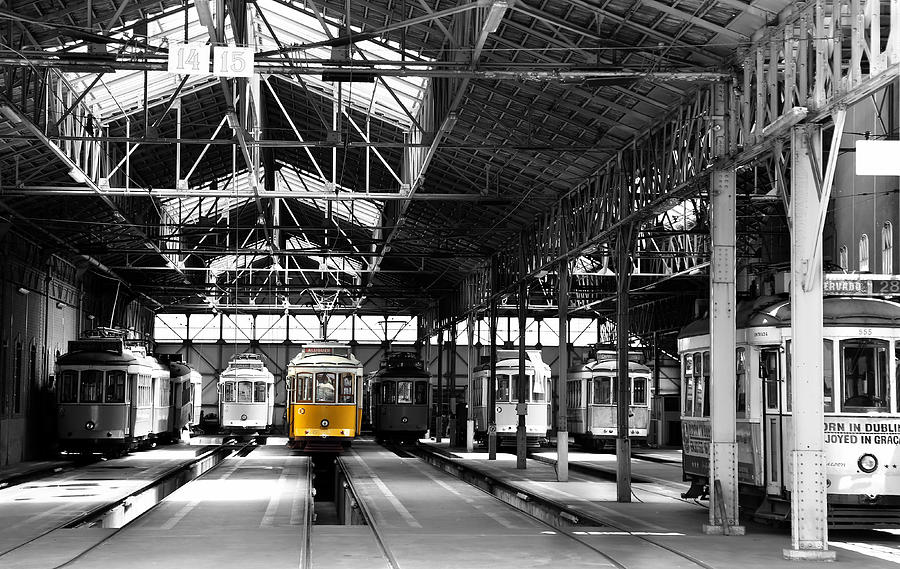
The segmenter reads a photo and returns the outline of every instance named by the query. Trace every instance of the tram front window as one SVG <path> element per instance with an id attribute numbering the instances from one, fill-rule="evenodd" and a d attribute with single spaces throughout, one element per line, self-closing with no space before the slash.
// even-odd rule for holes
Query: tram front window
<path id="1" fill-rule="evenodd" d="M 393 381 L 384 381 L 382 384 L 382 399 L 383 403 L 388 404 L 396 404 L 396 383 Z"/>
<path id="2" fill-rule="evenodd" d="M 238 381 L 237 398 L 237 403 L 252 403 L 252 382 L 246 381 Z"/>
<path id="3" fill-rule="evenodd" d="M 107 372 L 106 382 L 105 397 L 105 403 L 125 403 L 125 382 L 126 374 L 124 370 L 111 370 Z"/>
<path id="4" fill-rule="evenodd" d="M 80 394 L 80 402 L 85 403 L 100 403 L 102 399 L 103 387 L 103 371 L 97 370 L 86 370 L 81 373 Z"/>
<path id="5" fill-rule="evenodd" d="M 352 373 L 340 373 L 340 390 L 339 403 L 354 403 L 353 383 L 354 377 Z"/>
<path id="6" fill-rule="evenodd" d="M 609 377 L 594 378 L 593 393 L 593 404 L 610 404 L 614 402 L 613 393 L 613 378 Z"/>
<path id="7" fill-rule="evenodd" d="M 887 359 L 888 341 L 860 339 L 845 340 L 841 342 L 843 391 L 842 406 L 843 410 L 852 412 L 889 411 L 889 401 Z"/>
<path id="8" fill-rule="evenodd" d="M 235 402 L 235 397 L 234 382 L 223 382 L 223 401 L 227 403 L 231 403 Z"/>
<path id="9" fill-rule="evenodd" d="M 398 388 L 397 393 L 398 403 L 403 403 L 407 404 L 412 403 L 412 391 L 413 381 L 397 381 Z"/>
<path id="10" fill-rule="evenodd" d="M 335 381 L 336 383 L 335 373 L 332 373 L 321 372 L 316 374 L 316 396 L 315 401 L 318 403 L 334 403 L 336 394 Z"/>
<path id="11" fill-rule="evenodd" d="M 510 388 L 510 380 L 509 376 L 498 376 L 497 381 L 496 402 L 509 402 Z"/>
<path id="12" fill-rule="evenodd" d="M 59 394 L 59 399 L 60 403 L 76 403 L 78 400 L 78 372 L 73 370 L 67 370 L 62 373 Z"/>
<path id="13" fill-rule="evenodd" d="M 535 376 L 529 376 L 532 387 L 531 394 L 531 401 L 536 402 L 541 402 L 545 401 L 546 386 L 544 385 L 545 379 Z"/>
<path id="14" fill-rule="evenodd" d="M 427 394 L 428 382 L 424 381 L 417 381 L 415 384 L 415 405 L 423 405 L 427 403 Z"/>
<path id="15" fill-rule="evenodd" d="M 257 381 L 254 385 L 254 402 L 261 403 L 266 402 L 267 394 L 267 386 L 265 382 L 261 381 Z"/>
<path id="16" fill-rule="evenodd" d="M 633 378 L 633 405 L 639 405 L 641 406 L 646 405 L 647 401 L 646 396 L 646 388 L 647 382 L 645 378 Z"/>

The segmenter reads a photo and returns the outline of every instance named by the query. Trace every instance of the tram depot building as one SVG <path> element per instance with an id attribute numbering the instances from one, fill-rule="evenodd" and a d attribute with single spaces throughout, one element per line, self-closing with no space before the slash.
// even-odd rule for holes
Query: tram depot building
<path id="1" fill-rule="evenodd" d="M 0 491 L 36 466 L 88 454 L 112 461 L 171 445 L 225 444 L 228 436 L 264 436 L 288 458 L 330 452 L 351 456 L 363 444 L 426 442 L 467 453 L 513 454 L 519 468 L 545 450 L 554 456 L 553 481 L 563 483 L 581 455 L 610 456 L 617 503 L 627 502 L 645 474 L 630 466 L 632 452 L 669 452 L 685 498 L 708 507 L 707 534 L 743 534 L 741 511 L 790 526 L 779 560 L 834 560 L 828 531 L 892 526 L 900 513 L 898 339 L 900 257 L 892 242 L 900 227 L 900 7 L 895 0 L 658 0 L 276 1 L 37 0 L 7 4 L 0 12 L 0 380 Z M 271 500 L 262 528 L 281 515 Z M 287 526 L 305 519 L 295 500 Z"/>

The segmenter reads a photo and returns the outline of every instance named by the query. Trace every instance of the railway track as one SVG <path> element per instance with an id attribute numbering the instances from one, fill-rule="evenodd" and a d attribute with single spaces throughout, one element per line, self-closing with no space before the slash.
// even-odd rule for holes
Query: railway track
<path id="1" fill-rule="evenodd" d="M 228 456 L 246 456 L 256 447 L 254 442 L 239 445 L 225 444 L 200 448 L 194 457 L 165 470 L 134 489 L 71 515 L 49 527 L 28 535 L 0 551 L 0 567 L 8 563 L 15 567 L 14 558 L 20 553 L 24 553 L 31 547 L 56 532 L 77 528 L 100 527 L 114 530 L 100 540 L 77 552 L 53 569 L 65 567 L 109 540 L 130 523 L 151 509 L 174 491 L 216 468 Z"/>
<path id="2" fill-rule="evenodd" d="M 620 569 L 632 569 L 646 566 L 645 562 L 635 563 L 633 559 L 624 559 L 610 552 L 600 542 L 603 536 L 612 535 L 634 539 L 635 545 L 624 549 L 647 551 L 648 546 L 657 551 L 649 555 L 661 566 L 681 567 L 692 566 L 707 569 L 715 569 L 704 561 L 654 538 L 646 532 L 634 531 L 608 518 L 599 518 L 591 514 L 574 510 L 565 504 L 512 487 L 504 481 L 494 479 L 457 461 L 453 461 L 446 455 L 429 448 L 417 446 L 411 447 L 383 445 L 389 450 L 401 456 L 416 456 L 441 470 L 457 477 L 495 497 L 515 509 L 531 516 L 547 526 L 552 531 L 559 533 L 593 551 L 608 563 Z M 694 501 L 682 500 L 669 494 L 657 493 L 663 496 L 694 504 L 701 508 L 706 507 Z M 404 569 L 392 562 L 391 567 L 395 569 Z M 391 559 L 390 553 L 385 551 L 386 558 Z"/>

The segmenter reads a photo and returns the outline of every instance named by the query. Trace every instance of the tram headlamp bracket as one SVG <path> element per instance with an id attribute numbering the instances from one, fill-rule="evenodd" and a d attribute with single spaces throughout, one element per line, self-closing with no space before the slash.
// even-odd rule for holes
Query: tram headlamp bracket
<path id="1" fill-rule="evenodd" d="M 862 472 L 867 473 L 872 473 L 877 469 L 878 465 L 878 461 L 876 457 L 872 454 L 866 453 L 859 458 L 857 463 L 858 467 Z"/>

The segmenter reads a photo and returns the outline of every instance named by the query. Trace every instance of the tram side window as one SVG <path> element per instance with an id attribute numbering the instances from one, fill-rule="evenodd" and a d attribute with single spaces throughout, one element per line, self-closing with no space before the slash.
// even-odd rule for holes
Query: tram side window
<path id="1" fill-rule="evenodd" d="M 826 339 L 823 342 L 823 361 L 824 401 L 824 412 L 834 412 L 834 398 L 833 394 L 834 388 L 834 359 L 833 355 L 834 349 L 832 340 Z"/>
<path id="2" fill-rule="evenodd" d="M 59 395 L 59 401 L 62 403 L 74 403 L 78 401 L 78 372 L 73 370 L 67 370 L 62 373 Z"/>
<path id="3" fill-rule="evenodd" d="M 235 386 L 234 382 L 228 382 L 223 383 L 223 398 L 224 402 L 235 402 Z"/>
<path id="4" fill-rule="evenodd" d="M 473 398 L 475 406 L 484 406 L 484 382 L 482 378 L 474 379 L 473 393 L 474 397 Z"/>
<path id="5" fill-rule="evenodd" d="M 354 403 L 353 383 L 354 377 L 352 373 L 343 372 L 339 374 L 340 382 L 340 388 L 339 403 Z"/>
<path id="6" fill-rule="evenodd" d="M 785 368 L 784 372 L 785 382 L 785 407 L 788 412 L 791 412 L 792 408 L 792 379 L 791 370 L 792 366 L 791 364 L 792 350 L 791 341 L 787 339 L 785 346 Z"/>
<path id="7" fill-rule="evenodd" d="M 736 417 L 746 417 L 747 406 L 746 403 L 746 349 L 742 347 L 736 349 L 735 357 L 736 365 L 736 380 L 735 387 L 736 391 L 735 395 L 736 409 Z"/>
<path id="8" fill-rule="evenodd" d="M 888 392 L 887 349 L 888 341 L 860 339 L 841 341 L 843 365 L 843 397 L 842 408 L 848 411 L 885 411 L 889 410 Z"/>
<path id="9" fill-rule="evenodd" d="M 111 370 L 107 372 L 106 378 L 105 403 L 125 403 L 125 384 L 126 374 L 124 370 Z"/>
<path id="10" fill-rule="evenodd" d="M 496 402 L 509 402 L 510 388 L 510 377 L 505 375 L 497 375 L 497 381 Z"/>
<path id="11" fill-rule="evenodd" d="M 81 373 L 80 392 L 80 401 L 83 403 L 100 403 L 102 399 L 103 381 L 103 371 L 97 370 L 86 370 Z"/>
<path id="12" fill-rule="evenodd" d="M 646 392 L 647 380 L 644 378 L 634 378 L 632 382 L 633 387 L 632 392 L 633 405 L 638 405 L 643 406 L 647 404 Z"/>
<path id="13" fill-rule="evenodd" d="M 779 387 L 778 350 L 764 350 L 760 352 L 759 375 L 764 384 L 766 404 L 766 409 L 779 409 L 779 395 L 778 391 Z"/>
<path id="14" fill-rule="evenodd" d="M 336 378 L 334 373 L 320 372 L 315 374 L 316 382 L 316 396 L 315 401 L 318 403 L 334 403 L 336 400 Z"/>
<path id="15" fill-rule="evenodd" d="M 683 366 L 684 380 L 683 394 L 684 392 L 683 411 L 684 416 L 691 416 L 693 412 L 694 380 L 693 375 L 693 357 L 690 353 L 684 356 Z"/>
<path id="16" fill-rule="evenodd" d="M 398 381 L 397 384 L 398 388 L 397 391 L 398 403 L 402 403 L 407 404 L 412 403 L 412 391 L 413 381 Z"/>
<path id="17" fill-rule="evenodd" d="M 567 384 L 567 402 L 569 407 L 577 408 L 582 406 L 581 395 L 581 381 L 569 381 Z"/>
<path id="18" fill-rule="evenodd" d="M 706 371 L 703 365 L 703 355 L 700 352 L 693 354 L 693 409 L 689 410 L 688 414 L 695 417 L 699 417 L 703 416 L 704 408 L 704 403 L 707 398 L 706 392 L 707 390 L 704 379 Z"/>
<path id="19" fill-rule="evenodd" d="M 254 402 L 260 403 L 264 403 L 267 399 L 267 386 L 266 382 L 262 381 L 256 381 L 254 384 Z"/>
<path id="20" fill-rule="evenodd" d="M 252 403 L 252 382 L 246 381 L 238 381 L 237 384 L 237 403 Z"/>
<path id="21" fill-rule="evenodd" d="M 699 416 L 706 417 L 710 416 L 710 373 L 711 369 L 710 360 L 710 352 L 707 351 L 702 353 L 701 359 L 702 363 L 701 372 L 702 370 L 702 379 L 696 383 L 698 393 L 695 398 L 695 405 L 702 405 L 701 409 L 695 409 L 695 416 Z M 700 390 L 702 387 L 702 399 L 700 396 Z M 695 374 L 696 372 L 696 361 L 695 363 Z"/>
<path id="22" fill-rule="evenodd" d="M 382 400 L 384 404 L 396 404 L 396 385 L 394 381 L 384 381 L 382 384 Z"/>

